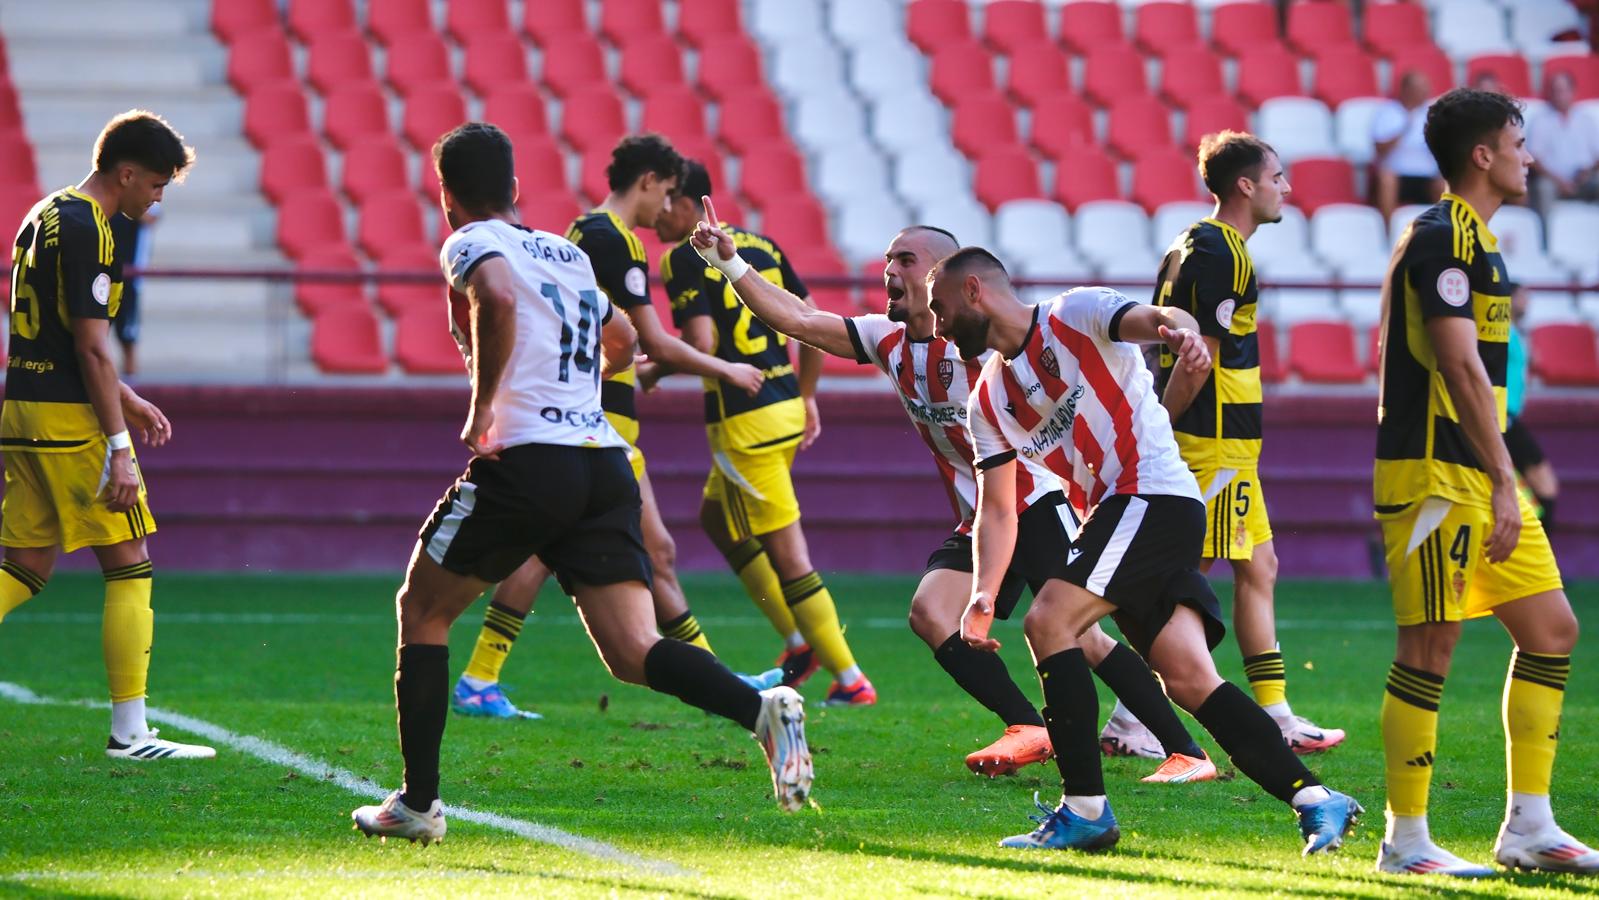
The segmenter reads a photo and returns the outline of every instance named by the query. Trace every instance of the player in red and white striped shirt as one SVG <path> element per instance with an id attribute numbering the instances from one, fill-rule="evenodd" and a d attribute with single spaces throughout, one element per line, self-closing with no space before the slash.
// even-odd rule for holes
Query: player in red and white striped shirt
<path id="1" fill-rule="evenodd" d="M 1183 364 L 1197 368 L 1209 359 L 1193 318 L 1180 310 L 1138 304 L 1107 288 L 1080 288 L 1033 307 L 1021 303 L 1000 260 L 982 248 L 964 248 L 937 263 L 929 274 L 930 303 L 939 336 L 953 340 L 964 359 L 992 350 L 968 402 L 979 486 L 972 599 L 962 621 L 962 636 L 980 650 L 999 648 L 988 635 L 997 596 L 1017 542 L 1015 467 L 1037 462 L 1067 482 L 1073 502 L 1085 504 L 1090 514 L 1068 552 L 1056 560 L 1025 618 L 1024 630 L 1043 684 L 1046 720 L 1062 777 L 1063 797 L 1035 831 L 1001 841 L 1008 847 L 1100 849 L 1115 844 L 1120 832 L 1105 796 L 1097 743 L 1097 701 L 1080 637 L 1106 615 L 1114 616 L 1123 633 L 1164 678 L 1170 698 L 1196 716 L 1244 773 L 1297 811 L 1307 854 L 1337 847 L 1361 809 L 1353 799 L 1325 788 L 1284 743 L 1273 721 L 1246 693 L 1221 679 L 1208 652 L 1225 634 L 1216 599 L 1198 568 L 1206 520 L 1198 487 L 1183 461 L 1138 347 L 1122 342 L 1167 343 Z"/>
<path id="2" fill-rule="evenodd" d="M 814 308 L 755 273 L 742 278 L 728 242 L 721 257 L 713 248 L 723 239 L 707 197 L 707 216 L 692 240 L 709 262 L 726 272 L 741 300 L 773 329 L 832 354 L 879 367 L 893 381 L 906 412 L 932 452 L 956 516 L 955 532 L 932 555 L 912 602 L 911 627 L 934 651 L 935 658 L 964 690 L 1006 722 L 1006 733 L 994 744 L 967 756 L 967 766 L 984 775 L 1008 774 L 1026 763 L 1046 761 L 1052 753 L 1042 719 L 996 656 L 977 651 L 960 639 L 960 616 L 971 591 L 971 524 L 976 502 L 974 457 L 966 422 L 967 397 L 982 363 L 961 361 L 952 343 L 934 336 L 924 277 L 938 257 L 959 248 L 952 234 L 920 225 L 900 231 L 886 252 L 887 314 L 845 318 Z M 1164 741 L 1170 758 L 1150 780 L 1176 782 L 1210 780 L 1216 771 L 1175 714 L 1146 665 L 1134 652 L 1095 629 L 1083 641 L 1097 673 L 1127 703 L 1148 711 L 1159 723 L 1151 726 Z M 1025 586 L 1042 584 L 1031 569 L 1045 570 L 1069 543 L 1067 509 L 1059 480 L 1041 466 L 1017 467 L 1017 513 L 1024 520 L 1022 546 L 999 599 L 1001 617 L 1008 616 Z"/>

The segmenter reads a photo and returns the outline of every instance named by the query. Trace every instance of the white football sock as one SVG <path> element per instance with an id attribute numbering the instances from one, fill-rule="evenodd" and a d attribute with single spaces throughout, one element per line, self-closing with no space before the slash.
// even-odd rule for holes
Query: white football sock
<path id="1" fill-rule="evenodd" d="M 1115 722 L 1125 727 L 1130 727 L 1139 723 L 1137 717 L 1126 708 L 1122 701 L 1118 698 L 1115 706 L 1110 716 L 1110 720 Z"/>
<path id="2" fill-rule="evenodd" d="M 472 676 L 463 674 L 460 680 L 475 691 L 481 691 L 495 682 L 486 681 Z"/>
<path id="3" fill-rule="evenodd" d="M 1322 785 L 1314 785 L 1299 789 L 1291 800 L 1291 806 L 1296 809 L 1303 806 L 1324 801 L 1331 797 L 1331 791 Z"/>
<path id="4" fill-rule="evenodd" d="M 1389 813 L 1387 817 L 1387 826 L 1384 840 L 1397 850 L 1404 851 L 1415 851 L 1432 846 L 1426 816 L 1400 816 Z"/>
<path id="5" fill-rule="evenodd" d="M 863 673 L 861 669 L 858 665 L 853 665 L 838 674 L 837 678 L 841 687 L 848 688 L 858 683 L 863 677 Z"/>
<path id="6" fill-rule="evenodd" d="M 1063 795 L 1062 801 L 1070 811 L 1079 816 L 1089 820 L 1098 820 L 1103 814 L 1108 800 L 1104 795 L 1092 796 L 1069 796 Z"/>
<path id="7" fill-rule="evenodd" d="M 1519 834 L 1533 834 L 1546 828 L 1555 826 L 1549 796 L 1516 792 L 1510 792 L 1508 799 L 1505 827 Z"/>
<path id="8" fill-rule="evenodd" d="M 796 650 L 805 645 L 805 639 L 798 631 L 794 631 L 785 638 L 785 647 L 789 650 Z"/>
<path id="9" fill-rule="evenodd" d="M 1289 704 L 1285 701 L 1277 703 L 1270 704 L 1262 708 L 1278 723 L 1290 722 L 1294 715 Z"/>
<path id="10" fill-rule="evenodd" d="M 146 719 L 146 699 L 141 697 L 136 699 L 112 704 L 112 717 L 111 734 L 119 743 L 128 744 L 150 732 Z"/>

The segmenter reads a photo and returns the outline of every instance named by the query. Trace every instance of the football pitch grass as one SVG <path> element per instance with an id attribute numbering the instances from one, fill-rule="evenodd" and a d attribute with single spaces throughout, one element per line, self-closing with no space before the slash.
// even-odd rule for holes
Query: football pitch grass
<path id="1" fill-rule="evenodd" d="M 1311 760 L 1323 779 L 1364 803 L 1367 816 L 1340 853 L 1303 860 L 1292 813 L 1224 765 L 1224 781 L 1186 786 L 1141 785 L 1153 761 L 1108 759 L 1105 779 L 1124 837 L 1104 855 L 1000 850 L 997 838 L 1030 829 L 1033 791 L 1052 806 L 1060 786 L 1052 764 L 990 782 L 968 773 L 961 758 L 999 735 L 1000 723 L 958 690 L 904 624 L 912 579 L 831 577 L 854 650 L 882 696 L 875 708 L 825 709 L 826 673 L 807 683 L 808 732 L 816 763 L 815 806 L 791 816 L 776 809 L 759 747 L 739 728 L 662 696 L 609 679 L 565 599 L 546 591 L 503 673 L 513 701 L 544 714 L 543 722 L 450 718 L 443 749 L 444 799 L 485 816 L 451 819 L 448 839 L 433 847 L 365 839 L 350 828 L 349 811 L 370 793 L 396 785 L 400 772 L 393 713 L 393 577 L 159 575 L 151 703 L 168 738 L 196 739 L 193 728 L 223 729 L 217 760 L 174 763 L 113 762 L 102 753 L 107 724 L 99 634 L 101 589 L 98 577 L 65 573 L 0 626 L 0 798 L 0 896 L 670 895 L 707 898 L 1110 895 L 1114 896 L 1288 894 L 1355 898 L 1410 895 L 1426 889 L 1497 896 L 1599 894 L 1599 879 L 1509 873 L 1485 882 L 1417 881 L 1373 873 L 1384 804 L 1378 710 L 1394 638 L 1385 588 L 1376 584 L 1284 583 L 1279 592 L 1280 629 L 1296 711 L 1349 731 L 1347 744 Z M 1486 862 L 1503 809 L 1504 756 L 1498 706 L 1510 645 L 1496 624 L 1468 623 L 1445 694 L 1431 827 L 1443 844 L 1470 859 Z M 1581 839 L 1597 841 L 1599 637 L 1579 648 L 1567 697 L 1554 796 L 1557 817 Z M 737 670 L 766 669 L 779 642 L 730 577 L 686 578 L 691 601 L 717 651 Z M 1004 656 L 1029 696 L 1039 696 L 1018 623 L 997 625 Z M 452 674 L 464 667 L 482 617 L 480 600 L 452 632 Z M 1599 613 L 1599 584 L 1571 590 L 1581 619 Z M 1231 637 L 1216 653 L 1225 677 L 1244 683 Z M 1187 721 L 1213 755 L 1215 743 Z"/>

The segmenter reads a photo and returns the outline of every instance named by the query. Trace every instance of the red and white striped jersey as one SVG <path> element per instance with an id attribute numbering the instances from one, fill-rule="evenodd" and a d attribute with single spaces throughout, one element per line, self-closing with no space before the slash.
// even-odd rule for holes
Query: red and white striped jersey
<path id="1" fill-rule="evenodd" d="M 912 423 L 932 453 L 958 521 L 958 532 L 970 532 L 977 500 L 973 447 L 967 422 L 969 393 L 991 351 L 974 360 L 962 360 L 952 342 L 935 337 L 923 340 L 910 339 L 904 324 L 890 321 L 885 315 L 877 314 L 845 319 L 859 363 L 874 365 L 889 376 Z M 1045 494 L 1065 489 L 1060 480 L 1037 463 L 1018 466 L 1018 514 Z"/>
<path id="2" fill-rule="evenodd" d="M 1201 499 L 1196 481 L 1182 459 L 1166 412 L 1153 393 L 1153 380 L 1139 348 L 1116 340 L 1120 318 L 1137 304 L 1110 288 L 1088 287 L 1068 291 L 1035 307 L 1033 325 L 1014 359 L 994 354 L 987 360 L 970 397 L 968 414 L 978 468 L 987 468 L 1019 457 L 1024 462 L 1038 462 L 1066 482 L 1072 507 L 1087 511 L 1107 496 L 1118 494 L 1175 495 Z"/>

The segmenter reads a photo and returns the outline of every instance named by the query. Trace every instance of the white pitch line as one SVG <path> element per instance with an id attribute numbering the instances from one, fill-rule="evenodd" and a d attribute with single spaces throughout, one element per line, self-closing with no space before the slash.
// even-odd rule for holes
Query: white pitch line
<path id="1" fill-rule="evenodd" d="M 391 792 L 370 780 L 316 758 L 255 736 L 237 734 L 213 723 L 173 711 L 151 707 L 145 712 L 149 721 L 178 728 L 258 759 L 297 771 L 304 775 L 334 784 L 362 797 L 381 800 Z M 448 804 L 445 808 L 449 817 L 506 831 L 528 839 L 585 855 L 662 875 L 686 875 L 688 871 L 671 862 L 638 856 L 606 843 L 542 824 Z M 40 696 L 22 685 L 0 681 L 0 696 L 21 704 L 104 708 L 105 702 L 62 700 Z"/>

